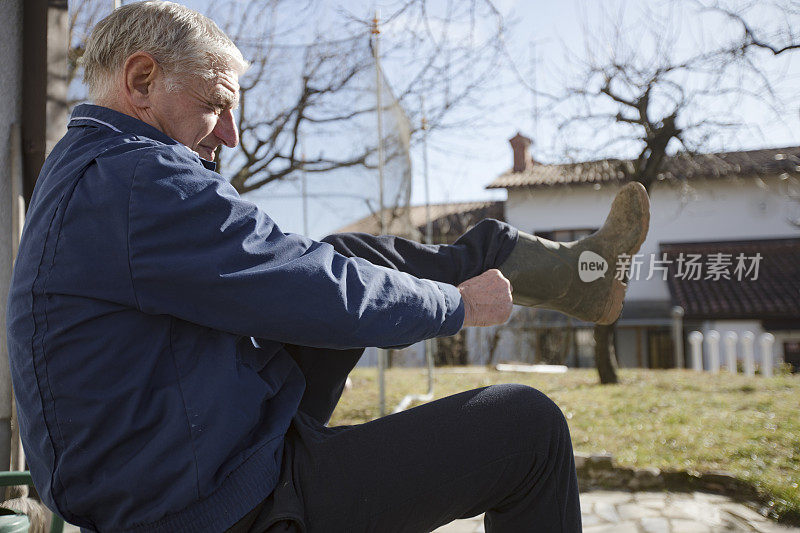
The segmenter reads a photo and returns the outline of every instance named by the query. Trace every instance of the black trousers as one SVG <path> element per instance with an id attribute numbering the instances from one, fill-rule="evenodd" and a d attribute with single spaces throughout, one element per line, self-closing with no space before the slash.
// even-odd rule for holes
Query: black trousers
<path id="1" fill-rule="evenodd" d="M 364 350 L 328 350 L 291 345 L 287 347 L 307 379 L 306 391 L 286 438 L 280 480 L 273 494 L 231 529 L 236 532 L 306 531 L 311 532 L 428 532 L 455 519 L 470 517 L 485 512 L 486 532 L 581 532 L 579 499 L 572 448 L 566 422 L 559 408 L 542 393 L 523 385 L 500 385 L 464 392 L 357 426 L 325 427 L 342 393 L 346 378 L 361 356 Z M 324 239 L 340 252 L 421 277 L 456 284 L 502 264 L 516 242 L 516 229 L 501 222 L 486 219 L 450 246 L 426 246 L 396 237 L 341 233 Z"/>

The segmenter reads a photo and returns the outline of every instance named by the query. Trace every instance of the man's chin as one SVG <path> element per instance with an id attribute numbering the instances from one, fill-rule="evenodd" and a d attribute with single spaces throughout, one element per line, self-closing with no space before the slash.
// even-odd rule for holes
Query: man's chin
<path id="1" fill-rule="evenodd" d="M 215 155 L 215 150 L 211 150 L 207 148 L 202 147 L 198 147 L 195 151 L 199 157 L 208 161 L 214 161 Z"/>

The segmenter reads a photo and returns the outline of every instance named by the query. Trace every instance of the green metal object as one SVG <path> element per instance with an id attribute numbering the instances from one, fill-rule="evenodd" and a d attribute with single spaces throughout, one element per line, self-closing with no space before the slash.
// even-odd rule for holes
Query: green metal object
<path id="1" fill-rule="evenodd" d="M 22 485 L 32 485 L 32 480 L 29 471 L 0 471 L 0 486 L 4 487 Z"/>
<path id="2" fill-rule="evenodd" d="M 29 520 L 26 515 L 16 513 L 10 510 L 0 508 L 0 533 L 23 533 L 28 531 L 29 525 Z M 32 478 L 29 471 L 0 471 L 0 487 L 23 485 L 33 486 Z M 62 533 L 64 526 L 64 520 L 56 514 L 52 514 L 50 533 Z"/>
<path id="3" fill-rule="evenodd" d="M 7 509 L 0 508 L 0 533 L 27 533 L 29 529 L 30 523 L 28 517 L 23 514 L 19 514 Z"/>

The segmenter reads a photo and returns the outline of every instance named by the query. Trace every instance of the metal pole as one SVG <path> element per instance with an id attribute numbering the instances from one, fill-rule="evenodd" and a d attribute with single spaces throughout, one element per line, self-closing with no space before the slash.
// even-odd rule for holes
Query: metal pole
<path id="1" fill-rule="evenodd" d="M 378 144 L 379 198 L 379 234 L 384 234 L 386 230 L 385 225 L 384 200 L 384 164 L 382 122 L 382 95 L 379 44 L 379 13 L 376 9 L 373 21 L 372 33 L 374 37 L 373 50 L 376 75 L 376 106 L 377 124 Z M 379 348 L 377 354 L 379 389 L 379 416 L 386 415 L 385 383 L 386 351 Z"/>
<path id="2" fill-rule="evenodd" d="M 384 200 L 384 154 L 382 122 L 382 82 L 380 64 L 379 44 L 380 40 L 379 17 L 379 12 L 376 10 L 373 22 L 374 45 L 373 49 L 376 73 L 376 100 L 378 144 L 377 146 L 378 154 L 379 189 L 379 227 L 380 234 L 384 234 L 387 229 L 385 225 Z"/>
<path id="3" fill-rule="evenodd" d="M 421 99 L 422 122 L 421 126 L 424 132 L 423 137 L 423 169 L 425 188 L 426 220 L 426 244 L 433 245 L 433 224 L 430 207 L 429 165 L 428 154 L 428 142 L 429 128 L 426 113 L 424 98 Z M 433 339 L 427 339 L 425 342 L 425 350 L 428 369 L 428 390 L 426 396 L 428 401 L 433 398 L 434 386 L 434 361 L 436 345 Z"/>
<path id="4" fill-rule="evenodd" d="M 532 89 L 531 94 L 532 102 L 531 100 L 532 108 L 532 137 L 535 143 L 538 139 L 538 107 L 537 103 L 536 62 L 535 44 L 531 41 L 530 45 L 531 63 L 531 73 Z"/>
<path id="5" fill-rule="evenodd" d="M 308 217 L 308 204 L 307 181 L 307 175 L 305 167 L 306 159 L 305 150 L 303 146 L 302 151 L 301 189 L 303 212 L 303 233 L 307 238 L 309 234 Z"/>
<path id="6" fill-rule="evenodd" d="M 410 406 L 413 401 L 417 401 L 426 402 L 432 400 L 434 396 L 434 364 L 435 344 L 433 339 L 426 339 L 424 342 L 425 354 L 427 369 L 427 392 L 422 395 L 406 395 L 395 408 L 393 412 L 397 413 L 404 410 Z M 433 242 L 433 229 L 430 208 L 429 179 L 428 155 L 427 146 L 428 125 L 425 112 L 424 99 L 421 99 L 422 122 L 421 127 L 424 133 L 423 140 L 423 162 L 425 194 L 426 226 L 425 242 L 430 246 Z"/>
<path id="7" fill-rule="evenodd" d="M 423 131 L 423 170 L 425 193 L 426 231 L 425 242 L 429 245 L 433 244 L 433 230 L 430 206 L 429 172 L 428 159 L 428 146 L 427 142 L 428 136 L 428 125 L 425 108 L 424 97 L 421 100 L 421 109 L 422 113 L 421 128 Z"/>

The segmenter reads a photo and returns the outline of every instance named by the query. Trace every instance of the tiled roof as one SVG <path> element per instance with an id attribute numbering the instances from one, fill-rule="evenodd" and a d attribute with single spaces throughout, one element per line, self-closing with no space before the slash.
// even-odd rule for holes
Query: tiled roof
<path id="1" fill-rule="evenodd" d="M 452 233 L 460 234 L 470 226 L 485 218 L 504 219 L 504 201 L 480 201 L 474 202 L 431 204 L 430 208 L 431 218 L 434 222 L 434 234 Z M 338 229 L 337 232 L 359 232 L 375 234 L 379 234 L 379 214 L 375 213 Z M 426 223 L 426 210 L 425 205 L 411 206 L 408 213 L 411 227 L 420 234 L 424 234 Z M 403 217 L 399 216 L 392 217 L 386 216 L 394 219 L 385 233 L 389 234 L 407 236 L 408 230 Z M 386 209 L 387 215 L 391 215 L 391 210 Z M 411 235 L 416 239 L 420 235 Z"/>
<path id="2" fill-rule="evenodd" d="M 787 172 L 800 173 L 800 147 L 783 148 L 690 155 L 684 153 L 666 158 L 663 170 L 657 179 L 689 179 L 763 175 Z M 578 163 L 549 165 L 533 163 L 525 170 L 521 172 L 508 171 L 496 178 L 487 188 L 510 188 L 550 186 L 554 185 L 587 183 L 594 184 L 615 183 L 629 181 L 634 169 L 634 160 L 625 160 L 608 159 Z"/>
<path id="3" fill-rule="evenodd" d="M 668 267 L 668 284 L 674 305 L 683 306 L 686 318 L 746 319 L 800 319 L 800 238 L 661 244 L 661 252 L 667 254 L 667 259 L 673 261 Z M 700 254 L 703 268 L 698 280 L 686 279 L 693 276 L 678 277 L 679 267 L 677 260 L 681 255 L 688 260 L 688 254 Z M 749 275 L 737 276 L 735 270 L 739 254 L 743 254 L 745 266 L 750 267 L 756 254 L 760 254 L 757 277 L 752 270 Z M 707 267 L 716 257 L 731 263 L 726 269 L 730 279 L 718 278 Z M 689 272 L 684 263 L 683 273 Z"/>

